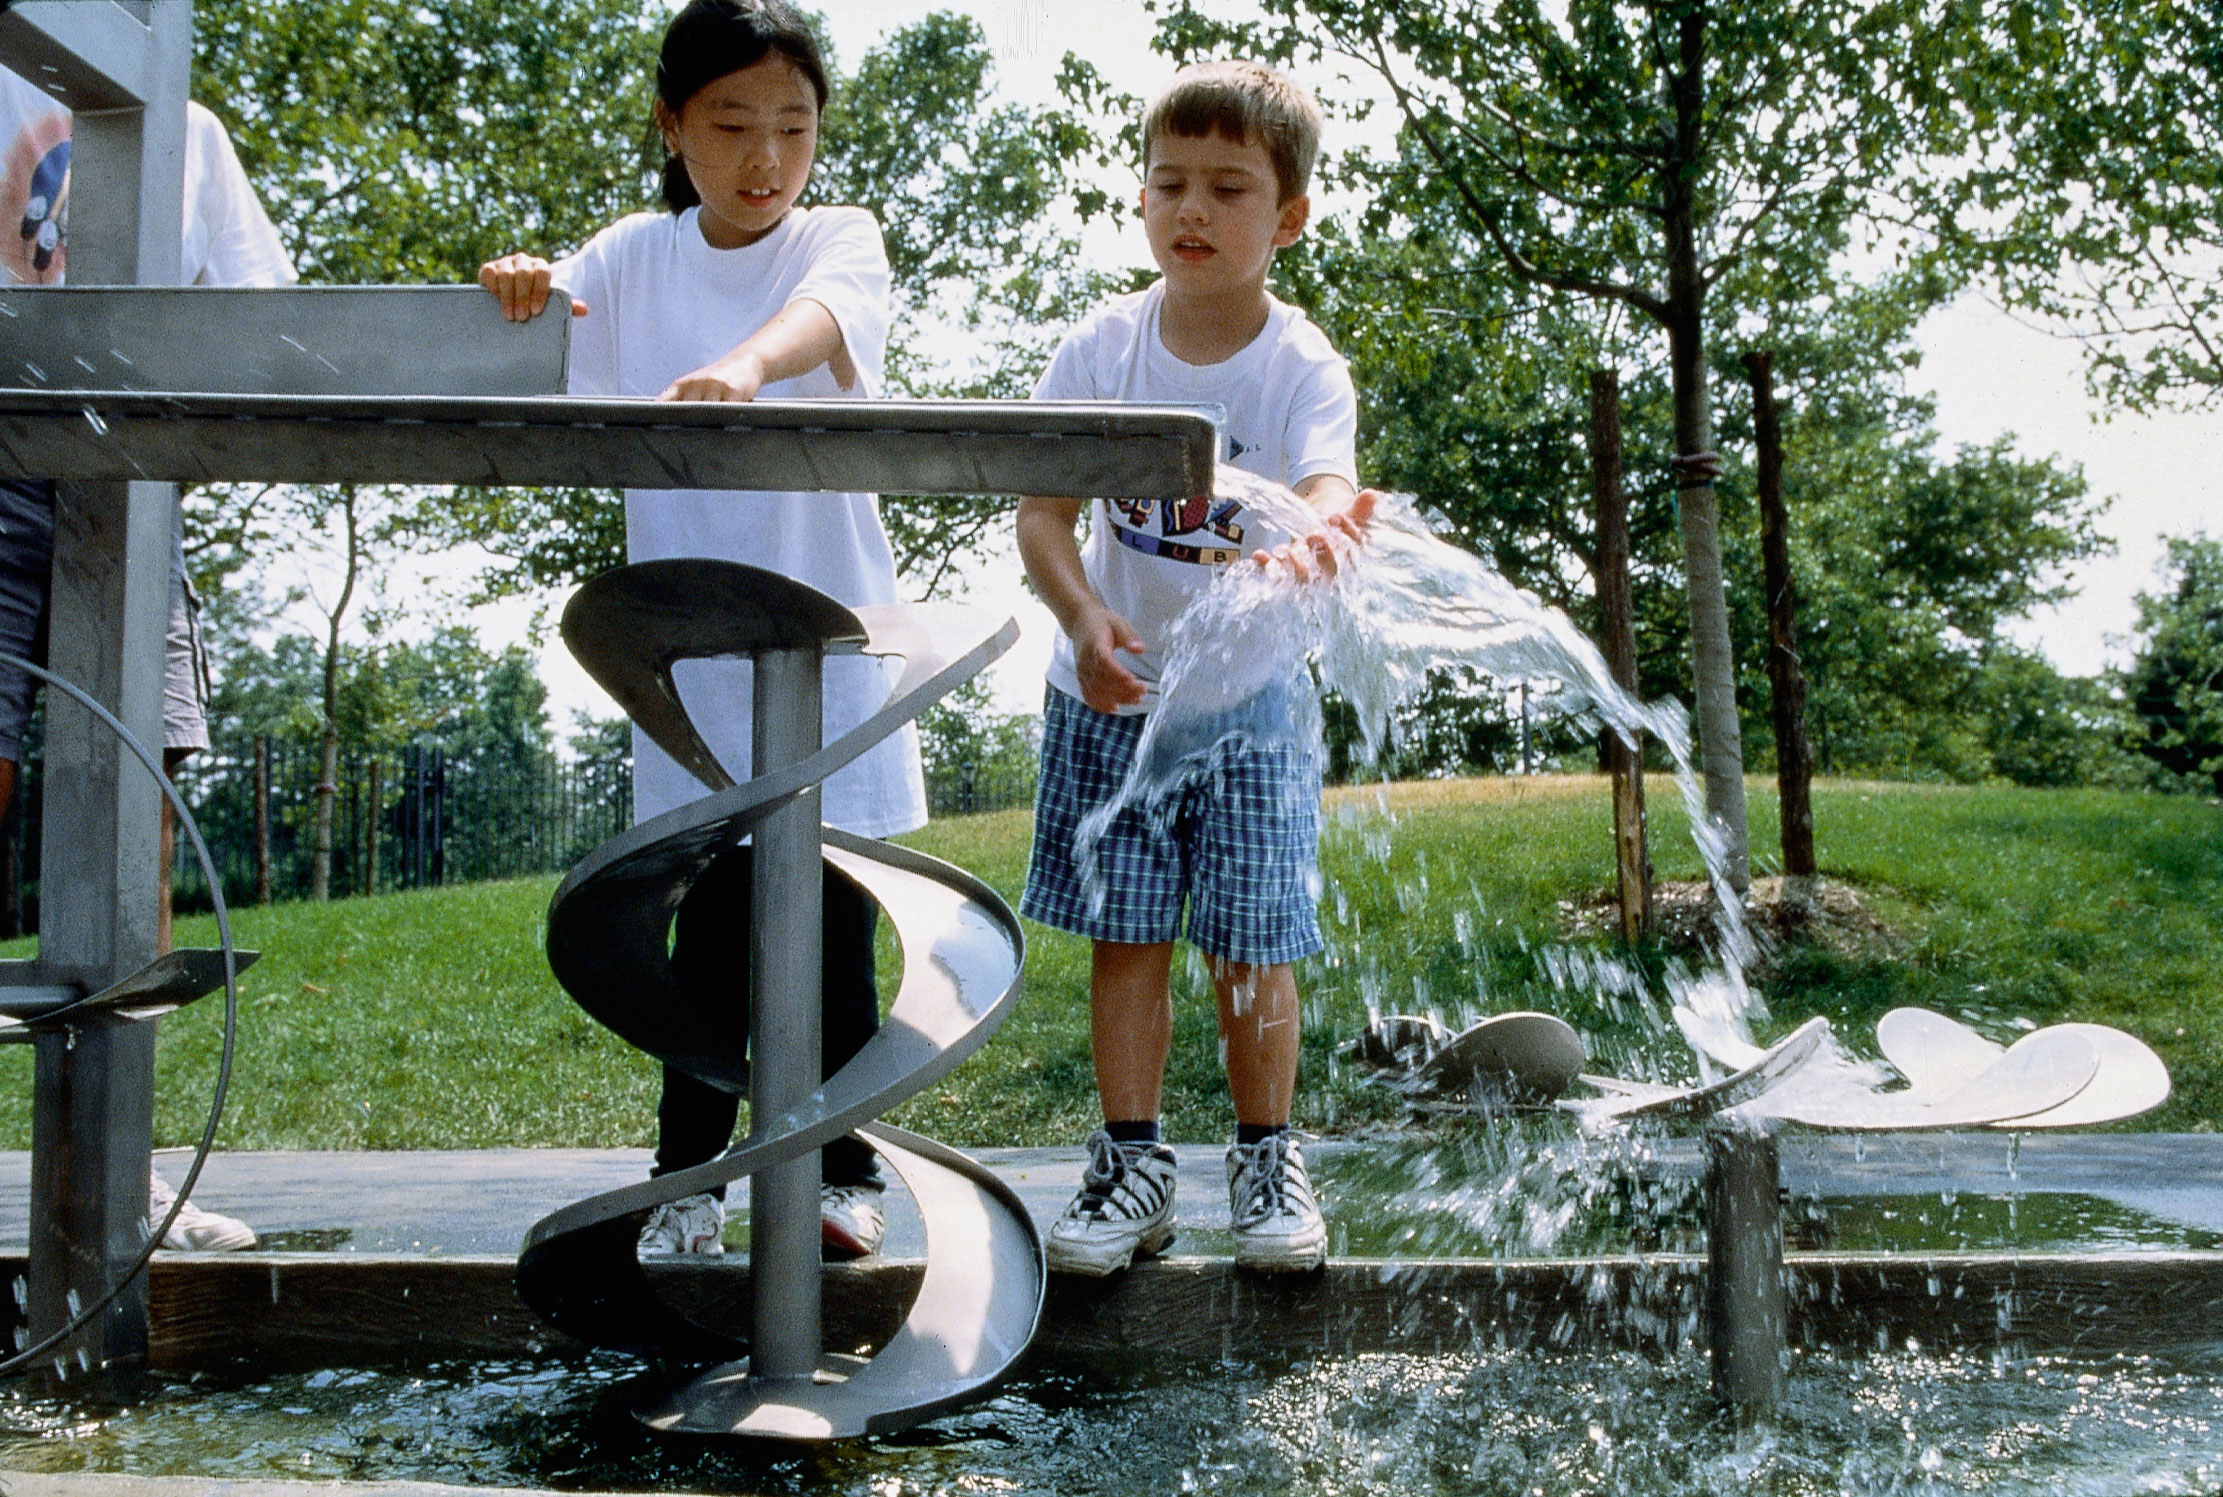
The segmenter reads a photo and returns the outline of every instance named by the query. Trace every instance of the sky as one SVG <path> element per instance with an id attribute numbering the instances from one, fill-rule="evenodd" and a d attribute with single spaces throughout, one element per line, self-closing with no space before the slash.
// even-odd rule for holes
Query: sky
<path id="1" fill-rule="evenodd" d="M 2136 622 L 2135 593 L 2154 589 L 2165 536 L 2223 532 L 2223 411 L 2110 418 L 2085 389 L 2081 351 L 2071 340 L 2016 319 L 1973 294 L 1927 318 L 1917 334 L 1923 357 L 1909 383 L 1935 395 L 1941 447 L 1986 443 L 2008 433 L 2025 457 L 2056 456 L 2081 466 L 2095 496 L 2108 501 L 2097 526 L 2112 543 L 2112 553 L 2080 564 L 2068 578 L 2078 595 L 2009 630 L 2018 641 L 2042 651 L 2065 673 L 2084 675 L 2127 663 Z M 1147 45 L 1152 24 L 1140 0 L 816 0 L 829 23 L 839 65 L 851 68 L 876 40 L 937 10 L 966 11 L 979 21 L 994 53 L 1000 94 L 1023 105 L 1055 102 L 1054 76 L 1066 51 L 1076 52 L 1129 93 L 1148 96 L 1172 71 Z M 1022 624 L 1022 641 L 990 673 L 996 696 L 1007 711 L 1035 710 L 1054 625 L 1017 582 L 1015 551 L 974 569 L 966 600 L 1008 609 Z M 615 710 L 551 639 L 542 660 L 558 722 L 579 706 L 607 716 Z M 1138 265 L 1147 258 L 1138 241 L 1127 249 Z M 499 638 L 507 624 L 490 620 L 488 638 Z"/>

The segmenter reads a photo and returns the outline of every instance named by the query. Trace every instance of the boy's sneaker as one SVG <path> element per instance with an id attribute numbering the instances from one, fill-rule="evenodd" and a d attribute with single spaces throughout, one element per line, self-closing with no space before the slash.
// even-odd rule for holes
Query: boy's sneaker
<path id="1" fill-rule="evenodd" d="M 1227 1161 L 1236 1265 L 1264 1272 L 1310 1271 L 1325 1264 L 1326 1230 L 1301 1154 L 1298 1134 L 1286 1131 L 1272 1134 L 1254 1144 L 1230 1146 Z"/>
<path id="2" fill-rule="evenodd" d="M 236 1251 L 254 1247 L 257 1241 L 255 1233 L 243 1221 L 203 1210 L 188 1200 L 163 1238 L 162 1245 L 165 1249 L 185 1251 Z M 175 1191 L 158 1175 L 149 1174 L 149 1224 L 159 1225 L 177 1199 Z"/>
<path id="3" fill-rule="evenodd" d="M 1080 1191 L 1052 1227 L 1045 1244 L 1050 1270 L 1100 1277 L 1125 1269 L 1137 1258 L 1161 1252 L 1174 1237 L 1175 1155 L 1161 1144 L 1116 1141 L 1100 1129 L 1085 1140 L 1090 1156 Z"/>
<path id="4" fill-rule="evenodd" d="M 657 1206 L 651 1214 L 638 1237 L 637 1256 L 644 1258 L 693 1255 L 722 1256 L 724 1217 L 722 1201 L 706 1191 Z"/>
<path id="5" fill-rule="evenodd" d="M 829 1261 L 847 1261 L 877 1253 L 884 1238 L 886 1225 L 882 1202 L 884 1187 L 878 1184 L 854 1183 L 823 1185 L 821 1191 L 822 1257 Z"/>

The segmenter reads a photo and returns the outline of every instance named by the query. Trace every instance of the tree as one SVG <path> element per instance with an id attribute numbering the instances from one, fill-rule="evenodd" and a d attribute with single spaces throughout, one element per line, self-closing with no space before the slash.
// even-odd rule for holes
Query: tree
<path id="1" fill-rule="evenodd" d="M 1745 883 L 1745 825 L 1735 663 L 1722 570 L 1706 340 L 1709 293 L 1748 260 L 1816 288 L 1866 199 L 1918 145 L 1900 94 L 1940 60 L 1920 46 L 1911 10 L 1896 0 L 1780 0 L 1714 9 L 1697 0 L 1574 0 L 1562 9 L 1524 0 L 1450 7 L 1433 0 L 1262 0 L 1264 28 L 1212 22 L 1193 0 L 1173 0 L 1159 40 L 1177 54 L 1236 46 L 1282 58 L 1333 55 L 1363 67 L 1387 92 L 1403 129 L 1395 159 L 1358 165 L 1355 175 L 1378 189 L 1368 228 L 1395 233 L 1414 200 L 1456 217 L 1497 267 L 1536 287 L 1619 306 L 1667 335 L 1679 511 L 1707 806 L 1729 842 L 1732 882 Z"/>
<path id="2" fill-rule="evenodd" d="M 2212 407 L 2223 398 L 2223 91 L 2223 12 L 2201 0 L 2122 5 L 2105 0 L 1998 0 L 1960 8 L 1961 23 L 1979 35 L 1964 52 L 1979 64 L 1948 76 L 1936 107 L 1965 123 L 1976 168 L 1922 182 L 1913 199 L 1923 235 L 1936 234 L 1943 255 L 1992 273 L 2009 302 L 2048 317 L 2086 345 L 2094 389 L 2124 408 Z"/>
<path id="3" fill-rule="evenodd" d="M 2125 679 L 2126 694 L 2144 732 L 2136 747 L 2162 768 L 2176 775 L 2207 777 L 2223 797 L 2223 541 L 2200 535 L 2169 540 L 2164 591 L 2139 596 L 2141 647 Z"/>
<path id="4" fill-rule="evenodd" d="M 1976 689 L 2010 621 L 2067 593 L 2064 571 L 2101 545 L 2082 478 L 2057 463 L 2016 460 L 2002 443 L 1938 454 L 1932 402 L 1907 389 L 1915 325 L 1950 289 L 1931 272 L 1888 275 L 1868 284 L 1832 278 L 1818 295 L 1756 262 L 1730 273 L 1709 312 L 1708 345 L 1725 457 L 1718 487 L 1741 705 L 1761 744 L 1770 704 L 1750 452 L 1750 402 L 1735 355 L 1757 337 L 1772 350 L 1784 399 L 1794 566 L 1802 596 L 1802 645 L 1831 769 L 1978 779 L 2004 773 L 1991 711 L 2010 712 L 2010 696 Z M 1609 306 L 1545 295 L 1491 266 L 1473 231 L 1416 183 L 1402 197 L 1404 233 L 1370 237 L 1327 222 L 1277 266 L 1277 292 L 1306 306 L 1350 359 L 1362 404 L 1362 469 L 1372 482 L 1420 495 L 1440 531 L 1595 632 L 1594 541 L 1586 443 L 1588 370 L 1603 363 L 1629 369 L 1623 406 L 1642 696 L 1690 693 L 1671 454 L 1674 450 L 1672 389 Z M 1503 712 L 1454 688 L 1433 693 L 1398 730 L 1397 771 L 1442 772 L 1503 760 Z"/>

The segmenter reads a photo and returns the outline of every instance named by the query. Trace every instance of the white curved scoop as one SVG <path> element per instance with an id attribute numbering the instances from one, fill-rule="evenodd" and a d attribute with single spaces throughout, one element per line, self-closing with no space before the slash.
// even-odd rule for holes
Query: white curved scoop
<path id="1" fill-rule="evenodd" d="M 1587 1076 L 1581 1078 L 1609 1094 L 1609 1100 L 1570 1101 L 1560 1104 L 1589 1116 L 1611 1118 L 1701 1118 L 1755 1101 L 1766 1094 L 1815 1057 L 1831 1031 L 1827 1018 L 1814 1017 L 1727 1077 L 1696 1089 L 1672 1088 Z"/>
<path id="2" fill-rule="evenodd" d="M 1993 1122 L 1990 1126 L 2020 1129 L 2090 1126 L 2137 1115 L 2160 1105 L 2170 1095 L 2171 1083 L 2165 1064 L 2149 1046 L 2119 1029 L 2097 1024 L 2075 1023 L 2049 1026 L 2018 1042 L 2017 1049 L 2039 1034 L 2062 1033 L 2079 1037 L 2095 1055 L 2096 1069 L 2088 1084 L 2054 1106 Z M 1964 1024 L 1928 1010 L 1906 1007 L 1888 1012 L 1877 1025 L 1878 1044 L 1884 1056 L 1918 1090 L 1942 1089 L 1965 1083 L 2008 1052 Z"/>
<path id="3" fill-rule="evenodd" d="M 1974 1075 L 1942 1086 L 1914 1086 L 1896 1093 L 1837 1093 L 1786 1099 L 1781 1116 L 1809 1126 L 1850 1131 L 1873 1131 L 1963 1128 L 1986 1125 L 2023 1127 L 2027 1118 L 2067 1104 L 2090 1085 L 2099 1065 L 2097 1055 L 2084 1037 L 2056 1027 L 2029 1034 L 2002 1053 L 1994 1046 L 1993 1060 Z"/>
<path id="4" fill-rule="evenodd" d="M 1481 1104 L 1541 1106 L 1559 1097 L 1576 1078 L 1586 1057 L 1577 1031 L 1555 1016 L 1522 1011 L 1493 1016 L 1478 1022 L 1440 1048 L 1414 1072 L 1411 1091 L 1461 1098 Z"/>

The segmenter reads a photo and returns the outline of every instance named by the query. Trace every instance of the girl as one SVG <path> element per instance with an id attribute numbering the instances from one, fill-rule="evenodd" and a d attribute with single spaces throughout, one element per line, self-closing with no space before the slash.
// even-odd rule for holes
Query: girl
<path id="1" fill-rule="evenodd" d="M 653 115 L 668 152 L 663 189 L 669 212 L 629 215 L 560 263 L 514 254 L 484 265 L 479 276 L 514 321 L 540 314 L 553 285 L 574 297 L 571 393 L 690 401 L 881 396 L 890 275 L 877 223 L 862 209 L 795 206 L 809 176 L 829 85 L 814 37 L 784 0 L 690 0 L 663 38 Z M 896 602 L 893 556 L 871 494 L 627 490 L 628 559 L 708 556 L 780 571 L 851 606 Z M 747 933 L 730 915 L 749 895 L 749 848 L 734 849 L 712 864 L 678 908 L 672 957 L 679 980 L 698 1001 L 728 1009 L 746 1027 L 749 996 Z M 879 1023 L 871 941 L 878 910 L 858 888 L 829 873 L 826 886 L 823 1066 L 829 1076 L 862 1047 Z M 907 728 L 828 779 L 823 796 L 829 822 L 857 834 L 882 838 L 926 824 L 925 797 L 915 735 Z M 845 1137 L 824 1149 L 823 1236 L 829 1256 L 852 1257 L 876 1250 L 884 1228 L 875 1156 L 861 1141 Z M 706 1162 L 727 1147 L 739 1098 L 666 1066 L 654 1174 Z M 750 769 L 750 668 L 744 661 L 683 661 L 674 677 L 705 740 L 739 781 Z M 825 662 L 824 729 L 828 742 L 869 716 L 889 695 L 888 664 L 861 657 L 832 657 Z M 643 1254 L 721 1253 L 722 1201 L 705 1193 L 659 1208 L 640 1237 Z M 635 819 L 642 822 L 706 794 L 705 788 L 635 729 Z"/>

